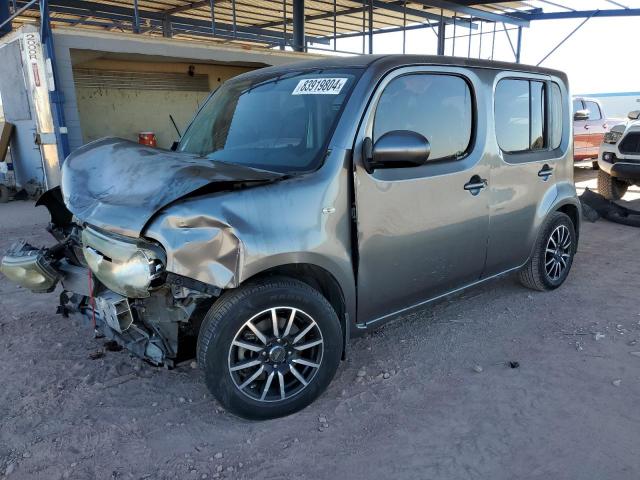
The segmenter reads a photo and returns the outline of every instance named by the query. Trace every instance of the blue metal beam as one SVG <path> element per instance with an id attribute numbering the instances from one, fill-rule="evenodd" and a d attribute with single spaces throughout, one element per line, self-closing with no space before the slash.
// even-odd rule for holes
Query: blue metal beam
<path id="1" fill-rule="evenodd" d="M 3 24 L 0 28 L 0 37 L 1 37 L 12 31 L 11 17 L 9 5 L 9 0 L 0 0 L 0 24 Z"/>
<path id="2" fill-rule="evenodd" d="M 51 30 L 48 4 L 47 0 L 40 0 L 40 17 L 41 29 L 40 33 L 45 59 L 49 61 L 53 79 L 53 85 L 49 85 L 49 94 L 57 146 L 60 163 L 70 154 L 70 149 L 64 113 L 64 97 L 62 93 L 59 89 L 55 57 L 55 53 L 53 36 Z"/>
<path id="3" fill-rule="evenodd" d="M 514 12 L 509 15 L 515 16 L 532 21 L 566 19 L 589 18 L 617 17 L 640 16 L 640 8 L 630 9 L 587 10 L 581 11 L 551 12 L 544 13 L 533 13 L 527 14 Z"/>
<path id="4" fill-rule="evenodd" d="M 48 0 L 49 11 L 84 16 L 90 15 L 99 18 L 104 18 L 121 22 L 127 22 L 133 25 L 134 9 L 127 7 L 82 0 Z M 238 39 L 268 43 L 278 43 L 283 41 L 283 33 L 278 30 L 270 30 L 253 26 L 236 26 L 235 30 L 233 25 L 215 22 L 216 33 L 222 32 L 229 33 L 216 36 L 227 38 L 233 38 L 234 29 Z M 189 30 L 195 34 L 195 32 L 212 32 L 212 22 L 208 20 L 177 16 L 172 16 L 171 21 L 173 32 Z M 148 19 L 150 24 L 161 28 L 167 12 L 159 11 L 152 11 L 139 9 L 139 19 Z M 329 40 L 313 37 L 307 37 L 307 41 L 322 44 L 328 44 Z M 27 3 L 22 0 L 21 4 Z"/>
<path id="5" fill-rule="evenodd" d="M 501 22 L 525 27 L 529 27 L 529 22 L 525 18 L 517 17 L 511 13 L 502 14 L 490 12 L 476 8 L 466 6 L 447 0 L 412 0 L 412 3 L 417 3 L 429 7 L 442 9 L 464 14 L 475 18 L 493 22 Z"/>
<path id="6" fill-rule="evenodd" d="M 375 11 L 387 11 L 404 14 L 404 1 L 399 0 L 388 2 L 378 0 L 374 0 L 373 4 Z M 416 9 L 406 8 L 406 14 L 438 22 L 440 19 L 440 15 Z M 368 8 L 367 6 L 358 6 L 335 11 L 337 16 L 360 14 Z M 334 17 L 334 12 L 327 12 L 313 15 L 307 15 L 304 20 L 308 23 L 317 20 L 322 20 Z M 469 22 L 458 19 L 453 19 L 448 17 L 444 17 L 445 24 L 451 24 L 455 22 L 458 26 L 475 29 L 479 28 L 475 24 L 469 27 Z M 263 28 L 267 28 L 282 25 L 282 22 L 276 22 L 274 21 L 256 25 L 256 27 Z M 287 23 L 291 23 L 292 19 L 287 19 Z"/>

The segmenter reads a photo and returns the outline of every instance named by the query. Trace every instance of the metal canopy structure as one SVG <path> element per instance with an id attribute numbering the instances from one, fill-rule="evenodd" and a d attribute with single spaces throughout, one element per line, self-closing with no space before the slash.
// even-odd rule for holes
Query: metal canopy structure
<path id="1" fill-rule="evenodd" d="M 437 39 L 437 54 L 444 55 L 450 43 L 452 56 L 456 54 L 456 40 L 466 37 L 465 57 L 482 56 L 483 39 L 489 42 L 492 59 L 497 34 L 505 35 L 515 60 L 519 63 L 522 43 L 522 29 L 528 27 L 532 21 L 563 19 L 584 19 L 560 43 L 538 63 L 543 62 L 591 18 L 640 16 L 640 0 L 565 0 L 489 1 L 469 0 L 155 0 L 0 0 L 0 38 L 12 32 L 13 28 L 26 24 L 38 24 L 44 53 L 50 67 L 54 85 L 58 84 L 53 32 L 57 25 L 111 32 L 126 32 L 148 37 L 179 38 L 213 43 L 221 42 L 268 48 L 289 49 L 302 52 L 315 49 L 340 53 L 374 53 L 374 36 L 402 31 L 402 52 L 406 51 L 406 31 L 421 29 L 432 31 Z M 49 93 L 60 159 L 65 158 L 70 152 L 64 115 L 64 95 L 54 86 Z M 362 52 L 338 52 L 338 41 L 351 37 L 362 37 Z M 472 54 L 472 38 L 478 38 L 479 48 Z"/>
<path id="2" fill-rule="evenodd" d="M 521 29 L 528 27 L 531 21 L 557 19 L 623 16 L 640 16 L 640 8 L 632 8 L 624 4 L 635 0 L 559 1 L 534 0 L 526 1 L 427 0 L 112 0 L 103 1 L 76 0 L 0 0 L 0 35 L 13 25 L 35 22 L 47 17 L 53 26 L 62 25 L 101 30 L 130 32 L 145 35 L 254 44 L 305 51 L 318 45 L 336 50 L 336 39 L 362 36 L 363 51 L 350 53 L 373 53 L 374 35 L 391 32 L 404 32 L 417 29 L 431 29 L 438 38 L 438 54 L 444 54 L 446 41 L 473 34 L 495 36 L 495 30 L 518 30 L 516 39 L 507 33 L 515 59 L 519 60 Z"/>

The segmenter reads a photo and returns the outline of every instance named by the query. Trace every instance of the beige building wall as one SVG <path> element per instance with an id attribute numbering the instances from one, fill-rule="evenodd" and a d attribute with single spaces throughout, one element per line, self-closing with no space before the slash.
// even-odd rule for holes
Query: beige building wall
<path id="1" fill-rule="evenodd" d="M 152 131 L 156 134 L 159 147 L 169 148 L 174 140 L 178 140 L 178 135 L 168 115 L 172 115 L 182 133 L 208 94 L 203 92 L 92 88 L 77 87 L 76 92 L 78 108 L 84 143 L 108 136 L 115 136 L 137 141 L 139 131 Z M 124 61 L 107 59 L 98 59 L 75 64 L 74 67 L 127 72 L 148 72 L 187 73 L 190 65 L 194 65 L 196 74 L 207 74 L 211 91 L 228 79 L 252 69 L 248 67 L 186 63 Z"/>

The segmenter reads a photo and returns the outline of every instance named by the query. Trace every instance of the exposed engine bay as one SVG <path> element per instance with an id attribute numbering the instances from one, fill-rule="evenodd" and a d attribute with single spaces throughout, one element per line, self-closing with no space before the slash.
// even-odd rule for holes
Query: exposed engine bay
<path id="1" fill-rule="evenodd" d="M 80 314 L 87 324 L 94 328 L 96 336 L 105 337 L 116 342 L 136 355 L 156 365 L 173 366 L 181 354 L 184 359 L 192 357 L 199 326 L 198 322 L 220 291 L 214 287 L 164 271 L 164 253 L 159 245 L 145 240 L 120 238 L 114 235 L 77 224 L 62 202 L 59 188 L 48 192 L 38 203 L 48 207 L 52 220 L 48 230 L 59 242 L 50 248 L 37 248 L 24 241 L 14 243 L 0 263 L 0 271 L 16 283 L 35 292 L 52 292 L 60 282 L 62 287 L 57 312 L 66 317 L 73 314 Z M 114 279 L 113 271 L 118 271 L 116 277 L 130 279 L 128 283 Z"/>

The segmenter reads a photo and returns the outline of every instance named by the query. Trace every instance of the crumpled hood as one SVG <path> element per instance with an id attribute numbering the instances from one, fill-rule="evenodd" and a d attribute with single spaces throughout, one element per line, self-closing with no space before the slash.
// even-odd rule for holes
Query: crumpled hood
<path id="1" fill-rule="evenodd" d="M 65 205 L 80 221 L 124 235 L 137 237 L 151 217 L 163 207 L 203 187 L 214 184 L 229 185 L 240 183 L 264 183 L 283 178 L 283 174 L 207 160 L 191 154 L 173 152 L 145 146 L 126 140 L 109 137 L 87 144 L 68 156 L 62 166 L 62 191 Z"/>

